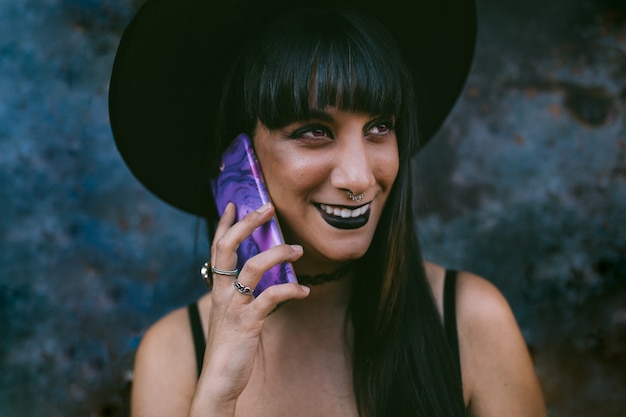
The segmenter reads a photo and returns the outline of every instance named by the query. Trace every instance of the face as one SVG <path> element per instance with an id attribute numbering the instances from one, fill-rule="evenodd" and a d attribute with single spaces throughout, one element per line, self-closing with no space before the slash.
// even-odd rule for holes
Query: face
<path id="1" fill-rule="evenodd" d="M 382 212 L 397 174 L 399 163 L 397 141 L 392 118 L 340 111 L 331 108 L 314 115 L 313 119 L 296 122 L 280 129 L 270 130 L 258 122 L 254 138 L 255 150 L 261 164 L 269 192 L 277 211 L 283 234 L 287 243 L 297 243 L 304 247 L 304 255 L 295 265 L 299 273 L 310 274 L 329 271 L 346 261 L 361 258 L 369 247 Z M 356 197 L 349 198 L 349 191 Z"/>

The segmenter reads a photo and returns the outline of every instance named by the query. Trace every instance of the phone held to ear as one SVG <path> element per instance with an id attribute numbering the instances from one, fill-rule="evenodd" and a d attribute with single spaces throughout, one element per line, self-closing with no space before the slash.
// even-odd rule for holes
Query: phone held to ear
<path id="1" fill-rule="evenodd" d="M 239 134 L 223 153 L 217 178 L 210 181 L 219 216 L 222 216 L 226 206 L 230 201 L 236 205 L 236 220 L 239 221 L 252 211 L 257 209 L 270 200 L 258 160 L 254 152 L 250 138 L 245 134 Z M 257 254 L 277 245 L 285 243 L 275 215 L 271 220 L 257 228 L 248 238 L 241 243 L 237 251 L 238 258 L 237 267 L 240 271 L 246 261 Z M 256 297 L 269 286 L 289 282 L 298 282 L 292 265 L 285 261 L 265 272 L 252 294 Z"/>

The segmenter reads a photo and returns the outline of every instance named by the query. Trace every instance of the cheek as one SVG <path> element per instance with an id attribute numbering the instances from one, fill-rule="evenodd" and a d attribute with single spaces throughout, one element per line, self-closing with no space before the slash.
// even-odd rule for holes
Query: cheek
<path id="1" fill-rule="evenodd" d="M 269 181 L 268 186 L 271 194 L 273 190 L 275 196 L 289 194 L 291 199 L 296 195 L 305 196 L 318 189 L 325 181 L 325 176 L 322 172 L 319 165 L 310 164 L 312 165 L 298 163 L 283 167 L 280 171 L 275 171 L 273 178 Z"/>
<path id="2" fill-rule="evenodd" d="M 261 160 L 267 187 L 273 200 L 277 200 L 288 194 L 291 199 L 297 194 L 306 194 L 314 188 L 318 186 L 324 179 L 324 168 L 318 161 L 298 155 L 292 152 L 274 153 L 271 158 L 265 158 L 265 160 Z"/>
<path id="3" fill-rule="evenodd" d="M 378 152 L 374 164 L 375 170 L 374 172 L 375 176 L 379 182 L 389 187 L 391 187 L 395 180 L 399 171 L 399 159 L 396 147 L 385 152 Z"/>

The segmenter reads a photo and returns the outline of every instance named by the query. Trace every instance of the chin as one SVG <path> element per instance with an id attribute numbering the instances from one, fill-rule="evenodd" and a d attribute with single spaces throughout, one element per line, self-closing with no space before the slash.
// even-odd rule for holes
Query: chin
<path id="1" fill-rule="evenodd" d="M 369 243 L 371 243 L 371 240 L 369 240 L 367 245 L 359 245 L 357 246 L 353 245 L 351 246 L 338 242 L 339 245 L 331 245 L 331 247 L 326 247 L 321 254 L 331 261 L 341 263 L 360 259 L 366 254 L 369 247 Z"/>
<path id="2" fill-rule="evenodd" d="M 318 262 L 322 264 L 329 263 L 342 263 L 359 259 L 363 257 L 367 252 L 371 244 L 375 232 L 374 225 L 378 219 L 371 219 L 370 217 L 368 224 L 358 228 L 350 229 L 340 229 L 336 227 L 332 227 L 326 222 L 307 228 L 306 232 L 301 234 L 293 234 L 289 227 L 283 228 L 283 233 L 288 242 L 301 244 L 304 248 L 303 262 L 306 258 L 306 263 L 313 263 Z"/>

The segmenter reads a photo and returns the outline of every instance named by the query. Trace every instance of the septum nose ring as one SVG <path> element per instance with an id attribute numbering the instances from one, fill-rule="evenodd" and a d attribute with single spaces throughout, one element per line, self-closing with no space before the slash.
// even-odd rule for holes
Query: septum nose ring
<path id="1" fill-rule="evenodd" d="M 365 197 L 365 193 L 360 193 L 362 194 L 355 195 L 352 191 L 348 190 L 347 194 L 349 199 L 356 202 L 356 203 L 360 203 L 361 200 Z"/>

